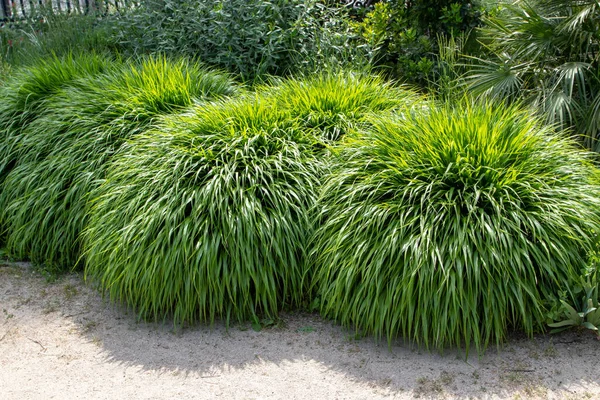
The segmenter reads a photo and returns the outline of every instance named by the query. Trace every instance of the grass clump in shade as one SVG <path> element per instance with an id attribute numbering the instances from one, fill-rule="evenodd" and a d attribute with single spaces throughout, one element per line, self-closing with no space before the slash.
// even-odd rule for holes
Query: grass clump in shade
<path id="1" fill-rule="evenodd" d="M 264 98 L 258 96 L 235 99 L 203 108 L 197 108 L 185 115 L 167 118 L 157 131 L 139 136 L 112 163 L 106 180 L 93 195 L 90 223 L 84 234 L 87 277 L 96 280 L 112 299 L 133 306 L 142 318 L 156 319 L 173 318 L 175 325 L 197 321 L 212 322 L 217 318 L 242 321 L 257 316 L 274 317 L 284 306 L 298 306 L 302 298 L 301 284 L 305 266 L 306 244 L 312 230 L 312 222 L 308 212 L 316 200 L 320 166 L 316 158 L 319 148 L 288 114 L 280 111 Z"/>
<path id="2" fill-rule="evenodd" d="M 115 54 L 115 44 L 111 36 L 108 24 L 95 13 L 84 14 L 76 12 L 58 12 L 49 6 L 41 10 L 37 10 L 27 18 L 22 18 L 15 15 L 12 21 L 6 21 L 0 29 L 0 59 L 14 67 L 33 65 L 44 59 L 55 57 L 62 57 L 72 53 L 110 52 Z"/>
<path id="3" fill-rule="evenodd" d="M 8 76 L 10 75 L 11 71 L 11 66 L 3 60 L 0 57 L 0 86 L 3 86 Z"/>
<path id="4" fill-rule="evenodd" d="M 403 87 L 397 87 L 377 76 L 368 74 L 364 72 L 342 71 L 328 71 L 307 77 L 289 79 L 279 82 L 271 92 L 275 103 L 301 121 L 303 127 L 313 132 L 314 136 L 329 143 L 342 139 L 348 132 L 366 123 L 368 115 L 381 115 L 411 105 L 423 104 L 423 100 L 415 93 Z"/>
<path id="5" fill-rule="evenodd" d="M 206 70 L 185 60 L 170 60 L 160 57 L 126 63 L 121 67 L 100 75 L 79 80 L 77 84 L 64 89 L 47 104 L 49 111 L 35 121 L 23 134 L 26 139 L 22 144 L 26 149 L 18 164 L 6 178 L 0 200 L 2 218 L 7 228 L 7 248 L 11 255 L 20 258 L 27 257 L 36 263 L 45 263 L 59 269 L 73 268 L 80 257 L 79 234 L 86 225 L 88 216 L 86 208 L 89 193 L 104 176 L 106 162 L 117 152 L 124 141 L 148 129 L 157 116 L 177 111 L 194 103 L 236 93 L 236 88 L 228 76 Z"/>
<path id="6" fill-rule="evenodd" d="M 598 171 L 592 164 L 592 156 L 577 149 L 574 143 L 553 133 L 527 114 L 513 107 L 464 103 L 455 105 L 444 104 L 425 112 L 410 113 L 376 122 L 371 133 L 344 146 L 321 192 L 322 223 L 315 234 L 314 254 L 317 268 L 314 284 L 321 297 L 322 313 L 348 326 L 392 340 L 398 335 L 429 348 L 443 349 L 446 345 L 474 347 L 482 353 L 490 342 L 500 345 L 509 329 L 520 329 L 529 334 L 545 326 L 543 301 L 552 297 L 577 275 L 586 264 L 586 252 L 592 248 L 592 232 L 600 232 Z"/>
<path id="7" fill-rule="evenodd" d="M 15 70 L 0 86 L 0 183 L 16 162 L 24 147 L 20 145 L 25 128 L 48 110 L 49 100 L 64 88 L 72 84 L 78 79 L 102 73 L 114 67 L 118 64 L 115 60 L 107 56 L 91 53 L 77 55 L 69 54 L 62 57 L 51 57 L 47 59 L 41 59 L 29 66 Z M 38 128 L 43 129 L 44 125 Z"/>

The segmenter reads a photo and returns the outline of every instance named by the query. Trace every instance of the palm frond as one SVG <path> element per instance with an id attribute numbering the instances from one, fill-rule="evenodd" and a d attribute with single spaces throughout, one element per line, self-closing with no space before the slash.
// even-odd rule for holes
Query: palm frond
<path id="1" fill-rule="evenodd" d="M 588 129 L 594 123 L 587 120 L 594 117 L 592 112 L 588 112 L 593 97 L 600 88 L 600 82 L 595 75 L 600 61 L 600 38 L 597 34 L 600 11 L 597 1 L 568 1 L 551 0 L 543 2 L 518 1 L 506 7 L 504 11 L 487 21 L 487 26 L 481 30 L 482 41 L 489 52 L 488 59 L 475 59 L 475 64 L 465 76 L 466 84 L 478 95 L 512 101 L 517 100 L 538 108 L 540 116 L 551 123 L 556 123 L 579 139 L 587 135 L 598 135 Z M 588 144 L 596 140 L 589 138 L 582 141 Z"/>
<path id="2" fill-rule="evenodd" d="M 498 60 L 488 60 L 472 57 L 475 62 L 465 79 L 465 83 L 471 92 L 478 96 L 488 97 L 494 99 L 514 99 L 522 92 L 524 84 L 523 79 L 523 71 L 528 71 L 529 64 L 516 64 L 508 55 L 504 54 L 502 59 Z"/>

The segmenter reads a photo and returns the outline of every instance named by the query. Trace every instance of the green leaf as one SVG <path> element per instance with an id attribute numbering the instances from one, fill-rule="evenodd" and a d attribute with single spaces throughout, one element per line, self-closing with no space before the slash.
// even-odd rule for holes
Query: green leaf
<path id="1" fill-rule="evenodd" d="M 595 326 L 600 326 L 600 308 L 598 308 L 588 314 L 587 314 L 586 318 L 587 322 L 588 322 Z"/>
<path id="2" fill-rule="evenodd" d="M 581 324 L 576 321 L 572 320 L 564 320 L 564 321 L 553 323 L 548 324 L 549 327 L 557 328 L 561 327 L 574 326 L 578 326 Z"/>
<path id="3" fill-rule="evenodd" d="M 263 326 L 257 316 L 253 316 L 251 326 L 254 331 L 259 332 L 263 329 Z"/>
<path id="4" fill-rule="evenodd" d="M 598 331 L 598 327 L 595 326 L 589 322 L 586 321 L 581 325 L 588 329 L 595 331 Z"/>
<path id="5" fill-rule="evenodd" d="M 582 321 L 583 315 L 583 313 L 580 313 L 576 310 L 569 304 L 565 301 L 561 299 L 561 302 L 566 310 L 567 314 L 567 315 L 571 321 L 575 322 L 576 325 L 580 325 Z"/>

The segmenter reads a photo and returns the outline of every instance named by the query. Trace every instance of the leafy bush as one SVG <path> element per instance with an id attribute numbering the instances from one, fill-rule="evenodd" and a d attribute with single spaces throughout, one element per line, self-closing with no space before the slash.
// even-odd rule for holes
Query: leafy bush
<path id="1" fill-rule="evenodd" d="M 301 282 L 305 267 L 306 241 L 312 230 L 312 222 L 307 211 L 314 205 L 320 171 L 315 155 L 319 150 L 313 138 L 306 134 L 288 114 L 279 111 L 263 98 L 249 97 L 195 108 L 185 115 L 169 117 L 156 130 L 137 137 L 114 161 L 103 184 L 94 193 L 89 226 L 85 233 L 86 275 L 98 281 L 114 300 L 124 301 L 135 308 L 142 317 L 158 319 L 172 316 L 176 324 L 201 320 L 211 322 L 216 318 L 244 320 L 260 315 L 273 318 L 285 305 L 298 305 L 302 298 Z"/>
<path id="2" fill-rule="evenodd" d="M 147 129 L 158 115 L 176 111 L 195 102 L 235 93 L 236 89 L 227 76 L 211 72 L 185 60 L 170 61 L 164 58 L 148 58 L 138 62 L 128 63 L 99 75 L 80 79 L 76 84 L 64 88 L 45 104 L 47 112 L 30 124 L 22 133 L 23 139 L 19 144 L 21 152 L 16 166 L 6 177 L 0 199 L 2 219 L 7 227 L 7 248 L 11 254 L 19 258 L 28 257 L 37 263 L 45 263 L 61 268 L 70 268 L 76 265 L 80 256 L 78 237 L 88 218 L 86 206 L 89 193 L 104 176 L 105 165 L 125 140 Z"/>
<path id="3" fill-rule="evenodd" d="M 288 61 L 289 65 L 285 67 L 284 72 L 289 72 L 293 75 L 301 74 L 306 75 L 328 71 L 344 69 L 352 69 L 356 70 L 370 68 L 375 49 L 371 45 L 360 40 L 353 26 L 351 17 L 352 9 L 341 7 L 337 4 L 333 6 L 327 6 L 328 2 L 321 3 L 311 0 L 305 0 L 306 10 L 296 23 L 291 36 L 292 50 Z"/>
<path id="4" fill-rule="evenodd" d="M 323 187 L 320 202 L 321 222 L 315 236 L 314 255 L 316 266 L 315 287 L 321 296 L 322 313 L 343 323 L 391 340 L 398 334 L 427 347 L 442 348 L 447 345 L 473 345 L 482 352 L 490 341 L 500 343 L 509 328 L 520 328 L 529 334 L 545 325 L 543 301 L 558 292 L 586 263 L 586 252 L 593 244 L 592 232 L 600 232 L 598 173 L 589 154 L 580 152 L 572 142 L 556 135 L 525 113 L 512 107 L 471 104 L 464 102 L 433 107 L 429 111 L 407 113 L 378 121 L 371 133 L 346 144 L 341 150 Z"/>
<path id="5" fill-rule="evenodd" d="M 406 10 L 409 17 L 414 19 L 418 25 L 420 30 L 431 35 L 433 35 L 441 33 L 445 35 L 457 34 L 471 30 L 479 25 L 483 10 L 481 5 L 482 1 L 472 0 L 417 0 L 409 2 Z M 407 3 L 401 0 L 392 3 L 403 5 Z"/>
<path id="6" fill-rule="evenodd" d="M 366 42 L 378 49 L 375 58 L 376 64 L 383 67 L 388 74 L 395 77 L 399 80 L 426 87 L 434 66 L 433 62 L 428 55 L 434 53 L 433 45 L 429 37 L 417 31 L 408 21 L 405 8 L 390 2 L 382 2 L 376 4 L 373 10 L 367 14 L 364 20 L 356 26 L 358 32 Z"/>
<path id="7" fill-rule="evenodd" d="M 27 126 L 46 111 L 47 102 L 60 91 L 62 87 L 67 86 L 79 78 L 101 72 L 116 63 L 109 58 L 92 53 L 74 58 L 71 54 L 61 58 L 53 57 L 46 59 L 42 59 L 26 68 L 22 68 L 11 71 L 11 75 L 1 77 L 6 80 L 0 83 L 0 144 L 0 190 L 7 175 L 14 167 L 21 155 L 25 153 L 27 136 L 22 134 Z M 4 243 L 5 225 L 0 211 L 0 242 Z M 6 69 L 10 71 L 10 64 L 4 63 Z M 39 129 L 46 129 L 43 125 Z"/>
<path id="8" fill-rule="evenodd" d="M 281 81 L 271 90 L 272 100 L 279 107 L 287 111 L 295 118 L 299 118 L 300 122 L 304 128 L 312 132 L 318 140 L 327 142 L 336 141 L 351 131 L 367 123 L 368 117 L 375 114 L 382 115 L 404 107 L 409 104 L 419 104 L 423 102 L 419 96 L 403 87 L 395 86 L 379 77 L 362 72 L 342 71 L 331 71 L 310 75 L 306 77 Z"/>
<path id="9" fill-rule="evenodd" d="M 115 24 L 114 41 L 122 45 L 125 50 L 140 53 L 152 52 L 186 54 L 199 58 L 204 62 L 241 75 L 244 79 L 249 80 L 269 74 L 281 75 L 298 65 L 313 64 L 331 63 L 332 56 L 336 61 L 340 50 L 348 57 L 349 32 L 341 19 L 331 18 L 330 9 L 312 0 L 228 0 L 191 2 L 184 0 L 152 0 L 142 3 L 139 7 L 109 23 Z"/>
<path id="10" fill-rule="evenodd" d="M 479 35 L 488 52 L 478 59 L 466 78 L 474 94 L 496 100 L 525 102 L 549 123 L 556 124 L 571 131 L 588 148 L 600 151 L 600 79 L 600 65 L 598 55 L 600 51 L 600 3 L 596 1 L 577 1 L 552 0 L 541 2 L 530 2 L 520 1 L 504 6 L 503 11 L 486 20 L 486 25 Z"/>
<path id="11" fill-rule="evenodd" d="M 396 79 L 430 89 L 444 71 L 443 62 L 438 59 L 440 39 L 447 40 L 451 36 L 456 43 L 466 44 L 471 30 L 479 25 L 484 9 L 477 1 L 466 0 L 460 1 L 421 0 L 408 2 L 396 0 L 378 2 L 361 22 L 355 25 L 357 31 L 370 46 L 378 49 L 374 57 L 378 66 Z"/>

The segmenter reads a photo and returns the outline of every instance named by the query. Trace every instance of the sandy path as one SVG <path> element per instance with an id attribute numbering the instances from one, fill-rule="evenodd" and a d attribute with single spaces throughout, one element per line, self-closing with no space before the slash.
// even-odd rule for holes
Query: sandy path
<path id="1" fill-rule="evenodd" d="M 0 265 L 0 399 L 213 399 L 282 399 L 475 398 L 540 398 L 571 399 L 600 398 L 600 342 L 591 334 L 568 333 L 557 336 L 544 336 L 529 340 L 514 338 L 499 352 L 492 350 L 480 360 L 475 354 L 466 361 L 460 353 L 450 352 L 443 355 L 414 350 L 400 343 L 388 348 L 387 344 L 378 345 L 370 338 L 356 338 L 350 333 L 315 315 L 284 315 L 284 325 L 255 332 L 247 326 L 233 326 L 227 331 L 221 326 L 187 328 L 174 333 L 169 325 L 136 323 L 135 316 L 123 310 L 106 304 L 96 292 L 83 284 L 80 275 L 71 275 L 49 284 L 25 264 Z"/>

